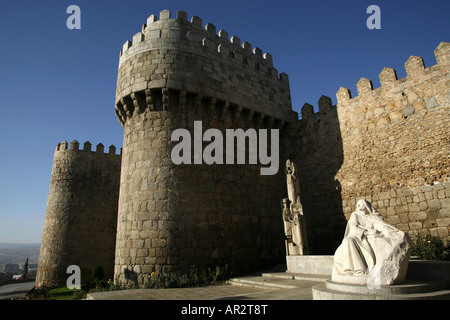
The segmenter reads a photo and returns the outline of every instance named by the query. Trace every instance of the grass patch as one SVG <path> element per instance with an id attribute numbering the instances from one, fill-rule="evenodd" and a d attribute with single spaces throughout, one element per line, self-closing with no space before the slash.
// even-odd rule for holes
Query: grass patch
<path id="1" fill-rule="evenodd" d="M 82 290 L 73 289 L 69 289 L 66 287 L 62 287 L 64 288 L 58 288 L 50 290 L 48 300 L 80 300 L 84 297 L 85 299 L 86 295 Z"/>
<path id="2" fill-rule="evenodd" d="M 33 289 L 28 293 L 27 298 L 33 300 L 78 300 L 85 299 L 87 295 L 88 290 L 86 285 L 82 285 L 81 290 L 74 289 L 70 289 L 66 287 L 56 288 L 51 289 L 49 288 L 45 288 Z"/>

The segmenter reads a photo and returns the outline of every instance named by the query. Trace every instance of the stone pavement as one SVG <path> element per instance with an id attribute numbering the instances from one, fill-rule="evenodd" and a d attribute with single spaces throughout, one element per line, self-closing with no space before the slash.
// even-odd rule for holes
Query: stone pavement
<path id="1" fill-rule="evenodd" d="M 232 279 L 225 284 L 212 286 L 206 286 L 193 288 L 169 289 L 147 289 L 125 290 L 108 292 L 90 293 L 87 298 L 89 300 L 313 300 L 312 291 L 313 286 L 322 282 L 328 278 L 312 277 L 309 279 L 307 275 L 303 278 L 298 274 L 294 274 L 282 273 L 265 273 L 259 276 L 258 275 Z"/>
<path id="2" fill-rule="evenodd" d="M 331 281 L 331 274 L 314 273 L 317 268 L 304 268 L 309 273 L 286 272 L 286 265 L 279 265 L 270 270 L 252 275 L 230 279 L 226 284 L 193 288 L 171 289 L 147 289 L 129 290 L 95 293 L 90 293 L 86 299 L 93 300 L 132 300 L 165 301 L 199 300 L 208 301 L 228 300 L 243 301 L 241 300 L 289 301 L 312 300 L 316 299 L 321 300 L 431 300 L 450 299 L 450 263 L 446 262 L 434 261 L 410 260 L 406 282 L 398 285 L 386 286 L 375 288 L 359 285 L 340 284 Z M 312 262 L 309 267 L 318 263 L 325 264 L 322 260 L 308 258 L 306 262 Z"/>

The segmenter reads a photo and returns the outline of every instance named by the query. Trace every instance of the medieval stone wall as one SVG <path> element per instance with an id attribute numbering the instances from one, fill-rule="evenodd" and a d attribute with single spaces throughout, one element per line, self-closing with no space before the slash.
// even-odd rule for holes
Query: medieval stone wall
<path id="1" fill-rule="evenodd" d="M 117 216 L 121 156 L 116 154 L 115 146 L 111 146 L 108 153 L 104 153 L 104 147 L 100 143 L 95 151 L 91 151 L 91 145 L 88 141 L 80 151 L 78 141 L 73 141 L 68 149 L 67 142 L 59 143 L 55 151 L 45 220 L 40 252 L 36 282 L 36 287 L 47 286 L 65 286 L 68 277 L 67 268 L 71 265 L 80 266 L 82 283 L 90 282 L 93 269 L 98 265 L 102 266 L 106 276 L 112 277 L 113 270 Z"/>
<path id="2" fill-rule="evenodd" d="M 204 97 L 217 101 L 226 102 L 226 106 L 237 107 L 263 119 L 288 121 L 291 108 L 289 84 L 288 76 L 284 73 L 279 74 L 273 66 L 272 56 L 268 53 L 262 54 L 262 50 L 256 47 L 252 49 L 252 44 L 243 42 L 236 36 L 229 38 L 227 31 L 221 30 L 217 33 L 214 25 L 208 22 L 203 28 L 201 19 L 195 16 L 188 22 L 186 12 L 178 11 L 176 18 L 171 18 L 170 11 L 165 10 L 160 13 L 160 21 L 152 14 L 140 32 L 133 36 L 133 41 L 126 41 L 120 55 L 116 100 L 116 110 L 119 120 L 123 123 L 127 113 L 134 109 L 133 103 L 141 107 L 147 103 L 151 105 L 157 100 L 163 99 L 163 107 L 167 105 L 165 98 L 153 95 L 152 89 L 167 88 L 178 93 L 183 102 L 187 93 L 195 93 L 199 101 Z M 180 108 L 184 105 L 181 101 Z"/>
<path id="3" fill-rule="evenodd" d="M 162 11 L 158 20 L 152 14 L 142 32 L 133 37 L 133 42 L 126 42 L 120 57 L 116 98 L 116 115 L 124 127 L 124 141 L 116 252 L 115 275 L 118 280 L 142 283 L 153 272 L 187 271 L 193 264 L 201 268 L 228 263 L 235 271 L 256 270 L 265 264 L 282 261 L 284 254 L 283 231 L 280 200 L 286 192 L 282 161 L 277 175 L 261 176 L 261 164 L 249 164 L 248 157 L 245 164 L 174 164 L 170 153 L 176 143 L 171 141 L 172 133 L 179 128 L 187 129 L 194 138 L 194 121 L 202 121 L 202 133 L 211 128 L 218 129 L 225 138 L 227 129 L 268 129 L 270 138 L 271 129 L 281 130 L 289 115 L 290 105 L 289 83 L 286 75 L 278 75 L 268 54 L 263 57 L 257 48 L 252 52 L 249 43 L 243 44 L 234 36 L 231 43 L 225 31 L 220 31 L 217 36 L 215 26 L 208 24 L 203 29 L 201 20 L 195 16 L 189 23 L 184 12 L 178 11 L 176 19 L 171 19 L 169 11 Z"/>
<path id="4" fill-rule="evenodd" d="M 450 45 L 442 42 L 435 52 L 437 64 L 426 68 L 421 57 L 411 57 L 405 64 L 407 76 L 398 80 L 394 69 L 384 68 L 380 75 L 381 87 L 374 89 L 370 80 L 362 78 L 357 84 L 358 96 L 352 98 L 350 91 L 342 87 L 337 94 L 337 106 L 326 95 L 320 98 L 318 112 L 309 104 L 303 105 L 301 121 L 292 109 L 288 76 L 273 67 L 272 56 L 244 42 L 209 23 L 204 26 L 202 20 L 195 16 L 188 22 L 186 12 L 179 11 L 173 19 L 169 11 L 163 10 L 158 17 L 151 15 L 138 34 L 125 43 L 120 54 L 115 106 L 115 113 L 124 128 L 123 152 L 117 156 L 113 146 L 106 155 L 101 144 L 94 153 L 87 142 L 81 151 L 77 142 L 59 144 L 55 152 L 36 286 L 65 285 L 68 265 L 78 265 L 82 271 L 82 282 L 89 281 L 94 267 L 101 264 L 107 274 L 120 281 L 142 283 L 153 272 L 187 271 L 192 265 L 202 267 L 229 264 L 234 272 L 260 270 L 264 265 L 283 261 L 285 255 L 281 200 L 287 196 L 285 166 L 286 159 L 292 159 L 297 165 L 301 196 L 311 255 L 333 254 L 342 240 L 346 223 L 359 198 L 367 198 L 388 222 L 412 235 L 429 234 L 450 241 L 450 108 Z M 269 141 L 276 138 L 270 130 L 279 130 L 279 171 L 274 175 L 262 175 L 260 169 L 267 166 L 260 163 L 250 165 L 247 144 L 245 164 L 175 164 L 170 154 L 177 142 L 172 140 L 173 131 L 185 128 L 198 143 L 194 121 L 201 121 L 201 130 L 216 129 L 225 137 L 228 129 L 268 129 Z"/>
<path id="5" fill-rule="evenodd" d="M 302 201 L 308 210 L 313 245 L 323 248 L 320 244 L 329 230 L 321 217 L 326 216 L 336 221 L 336 238 L 343 230 L 344 224 L 341 218 L 343 214 L 348 219 L 356 204 L 357 198 L 367 198 L 383 216 L 387 222 L 407 232 L 413 237 L 419 234 L 428 234 L 448 241 L 450 228 L 450 78 L 450 43 L 441 43 L 435 51 L 437 64 L 425 69 L 423 58 L 411 56 L 405 64 L 407 77 L 398 80 L 394 69 L 386 68 L 380 73 L 381 87 L 374 89 L 370 80 L 362 78 L 357 84 L 358 96 L 352 98 L 349 89 L 341 88 L 337 94 L 338 105 L 332 107 L 330 98 L 322 97 L 319 102 L 319 112 L 314 113 L 311 105 L 306 104 L 302 110 L 302 118 L 294 127 L 298 141 L 296 153 L 298 162 L 304 169 L 303 176 Z M 322 208 L 317 202 L 322 202 Z M 333 248 L 328 248 L 330 254 Z"/>

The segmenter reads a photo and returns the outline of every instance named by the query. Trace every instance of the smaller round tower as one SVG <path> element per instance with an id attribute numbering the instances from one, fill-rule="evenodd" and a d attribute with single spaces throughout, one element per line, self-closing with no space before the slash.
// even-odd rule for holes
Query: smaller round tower
<path id="1" fill-rule="evenodd" d="M 117 220 L 117 208 L 119 189 L 121 155 L 117 155 L 115 146 L 111 146 L 108 153 L 104 153 L 104 147 L 101 143 L 97 145 L 96 151 L 91 151 L 91 144 L 87 141 L 81 151 L 78 143 L 75 139 L 70 145 L 65 141 L 57 145 L 55 151 L 45 220 L 36 279 L 36 287 L 52 287 L 65 285 L 68 277 L 67 268 L 71 265 L 77 265 L 81 270 L 81 283 L 91 281 L 91 275 L 94 267 L 99 265 L 103 268 L 105 276 L 112 276 L 114 263 L 115 243 Z"/>

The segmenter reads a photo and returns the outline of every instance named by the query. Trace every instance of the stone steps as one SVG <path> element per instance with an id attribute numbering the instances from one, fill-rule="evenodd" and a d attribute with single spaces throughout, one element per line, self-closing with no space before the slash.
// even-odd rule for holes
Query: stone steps
<path id="1" fill-rule="evenodd" d="M 288 266 L 285 264 L 280 264 L 272 268 L 272 269 L 250 275 L 250 276 L 234 278 L 227 281 L 228 284 L 233 285 L 247 286 L 249 287 L 267 289 L 297 289 L 304 286 L 300 281 L 319 282 L 323 282 L 330 279 L 331 275 L 323 274 L 316 274 L 317 269 L 316 265 L 323 265 L 323 258 L 320 256 L 302 256 L 307 261 L 302 263 L 303 270 L 308 273 L 286 271 Z"/>
<path id="2" fill-rule="evenodd" d="M 330 276 L 326 275 L 307 274 L 303 273 L 286 272 L 286 265 L 280 265 L 268 271 L 244 277 L 233 278 L 227 281 L 228 284 L 233 285 L 248 286 L 248 287 L 268 289 L 295 289 L 303 285 L 299 282 L 302 280 L 304 281 L 323 282 L 330 279 Z"/>
<path id="3" fill-rule="evenodd" d="M 366 286 L 335 283 L 331 281 L 327 281 L 316 285 L 312 288 L 314 300 L 450 300 L 450 291 L 446 285 L 442 283 L 406 283 L 401 285 L 383 286 L 376 288 L 369 288 Z"/>
<path id="4" fill-rule="evenodd" d="M 286 279 L 297 280 L 314 281 L 318 281 L 323 282 L 331 278 L 327 275 L 315 274 L 296 273 L 290 272 L 285 272 L 283 273 L 263 273 L 262 276 L 266 278 L 277 278 Z"/>
<path id="5" fill-rule="evenodd" d="M 260 276 L 254 276 L 252 277 L 234 278 L 227 281 L 228 284 L 235 285 L 246 286 L 255 288 L 274 289 L 294 289 L 298 287 L 294 284 L 296 280 L 289 279 L 267 278 Z"/>
<path id="6" fill-rule="evenodd" d="M 331 274 L 324 274 L 322 270 L 329 270 L 331 261 L 330 256 L 320 257 L 315 256 L 309 257 L 302 258 L 296 257 L 302 271 L 307 273 L 287 271 L 286 265 L 279 265 L 270 270 L 245 277 L 230 279 L 227 284 L 267 289 L 290 289 L 294 291 L 305 287 L 305 283 L 312 285 L 312 299 L 317 300 L 450 300 L 450 266 L 449 262 L 417 261 L 410 261 L 406 282 L 399 285 L 383 286 L 373 286 L 338 283 L 331 281 Z M 288 260 L 288 266 L 295 268 Z"/>
<path id="7" fill-rule="evenodd" d="M 413 259 L 409 261 L 408 270 L 406 277 L 406 282 L 398 285 L 382 286 L 370 286 L 335 282 L 328 280 L 312 287 L 313 295 L 313 300 L 426 300 L 431 299 L 436 300 L 441 299 L 450 300 L 450 265 L 448 262 L 415 260 Z"/>
<path id="8" fill-rule="evenodd" d="M 363 285 L 355 285 L 332 282 L 329 276 L 288 273 L 263 273 L 262 275 L 236 278 L 230 279 L 227 283 L 231 285 L 237 285 L 270 290 L 283 289 L 296 289 L 302 286 L 302 281 L 308 281 L 321 282 L 312 287 L 313 300 L 450 300 L 450 291 L 445 283 L 435 282 L 409 282 L 401 285 L 383 286 L 371 288 Z"/>

